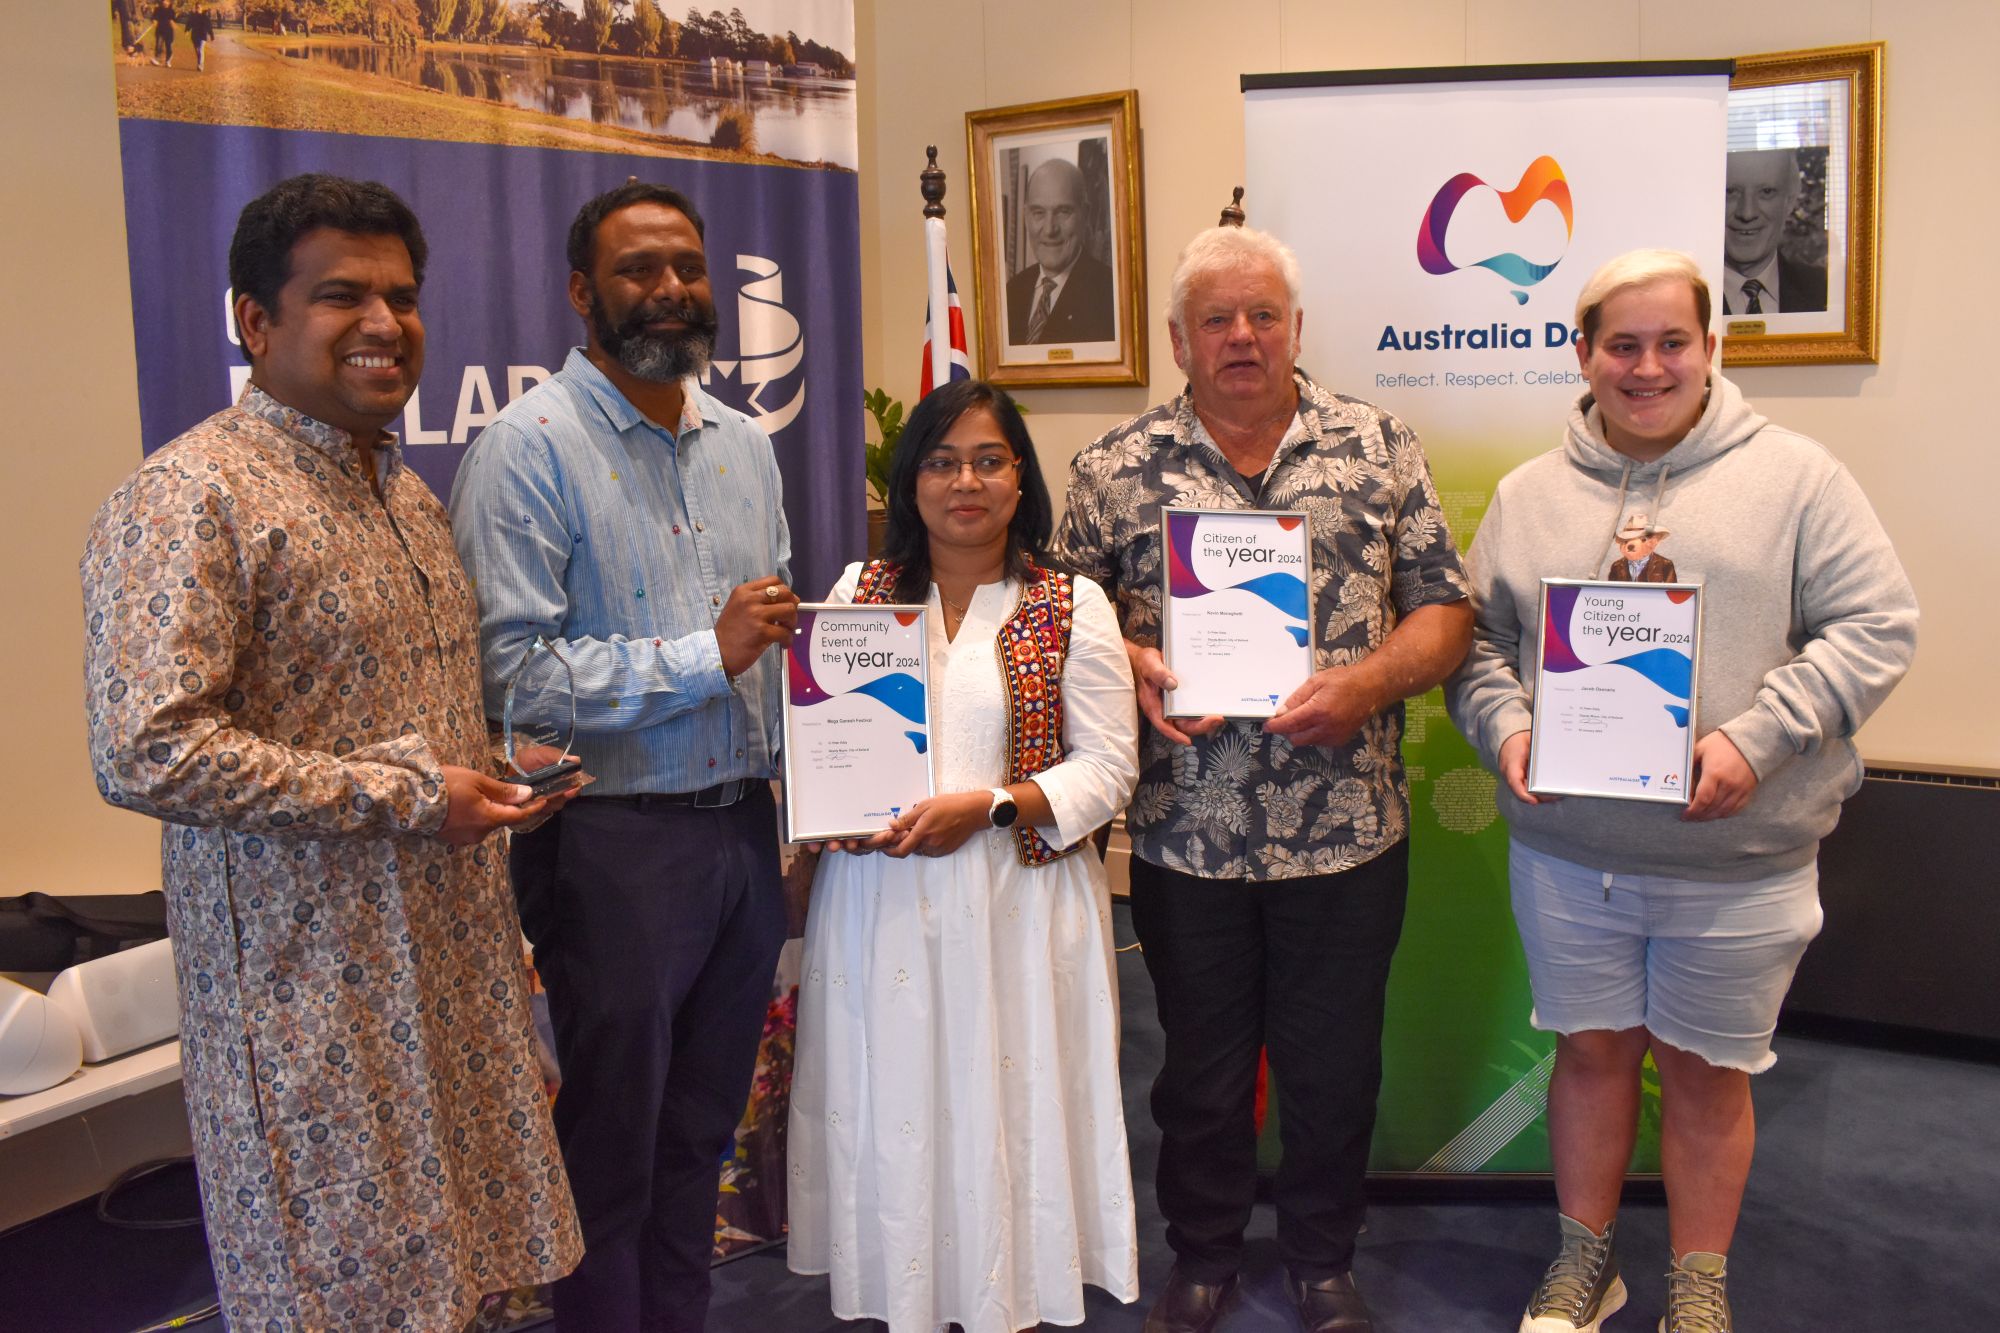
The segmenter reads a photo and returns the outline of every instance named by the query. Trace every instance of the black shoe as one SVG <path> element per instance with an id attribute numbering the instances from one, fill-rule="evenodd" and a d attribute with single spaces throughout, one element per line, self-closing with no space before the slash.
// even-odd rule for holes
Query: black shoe
<path id="1" fill-rule="evenodd" d="M 1202 1283 L 1188 1276 L 1177 1264 L 1170 1274 L 1166 1289 L 1151 1309 L 1144 1324 L 1143 1333 L 1210 1333 L 1236 1286 L 1237 1276 L 1232 1274 L 1219 1283 Z"/>
<path id="2" fill-rule="evenodd" d="M 1328 1278 L 1309 1282 L 1287 1277 L 1287 1288 L 1298 1311 L 1304 1333 L 1373 1333 L 1372 1318 L 1350 1271 Z"/>

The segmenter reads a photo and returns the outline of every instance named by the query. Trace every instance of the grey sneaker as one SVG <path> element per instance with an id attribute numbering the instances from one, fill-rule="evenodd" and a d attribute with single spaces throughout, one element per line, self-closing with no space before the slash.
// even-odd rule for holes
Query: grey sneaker
<path id="1" fill-rule="evenodd" d="M 1734 1326 L 1726 1291 L 1726 1256 L 1707 1252 L 1688 1252 L 1668 1270 L 1668 1307 L 1659 1324 L 1659 1333 L 1733 1333 Z"/>
<path id="2" fill-rule="evenodd" d="M 1628 1294 L 1619 1274 L 1613 1247 L 1614 1220 L 1600 1237 L 1567 1215 L 1559 1215 L 1562 1248 L 1533 1295 L 1519 1325 L 1518 1333 L 1599 1333 L 1604 1320 L 1624 1306 Z"/>

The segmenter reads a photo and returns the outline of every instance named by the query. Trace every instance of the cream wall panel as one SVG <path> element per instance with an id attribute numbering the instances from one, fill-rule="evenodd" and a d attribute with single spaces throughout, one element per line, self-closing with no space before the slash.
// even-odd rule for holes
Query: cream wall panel
<path id="1" fill-rule="evenodd" d="M 986 101 L 968 110 L 1139 88 L 1142 135 L 1150 107 L 1135 64 L 1135 28 L 1165 22 L 1154 6 L 1142 0 L 1019 0 L 984 5 Z M 1099 433 L 1144 408 L 1147 393 L 1139 389 L 1082 389 L 1021 393 L 1044 472 L 1060 509 L 1070 458 Z M 970 258 L 972 216 L 967 195 L 966 206 L 954 216 L 954 254 L 962 234 L 967 260 L 954 270 L 961 276 L 969 329 L 974 328 Z M 1164 326 L 1153 316 L 1150 338 L 1164 337 Z M 1149 137 L 1142 137 L 1142 160 Z"/>
<path id="2" fill-rule="evenodd" d="M 1869 0 L 1780 0 L 1776 3 L 1739 0 L 1643 0 L 1638 59 L 1671 59 L 1720 57 L 1868 41 L 1872 12 L 1892 7 Z"/>
<path id="3" fill-rule="evenodd" d="M 81 698 L 82 612 L 77 564 L 91 515 L 140 455 L 137 393 L 107 6 L 62 4 L 37 11 L 35 53 L 0 84 L 0 174 L 7 182 L 8 207 L 0 211 L 0 243 L 10 315 L 0 336 L 0 390 L 9 406 L 7 447 L 0 451 L 0 488 L 12 511 L 0 530 L 0 568 L 5 570 L 8 643 L 0 662 L 14 775 L 7 805 L 7 855 L 0 858 L 0 894 L 140 891 L 158 887 L 158 825 L 101 804 L 88 762 Z"/>
<path id="4" fill-rule="evenodd" d="M 1180 250 L 1194 233 L 1215 223 L 1234 186 L 1243 184 L 1244 158 L 1239 77 L 1246 72 L 1274 72 L 1283 67 L 1279 0 L 1250 0 L 1230 6 L 1228 22 L 1215 22 L 1215 7 L 1204 0 L 1158 0 L 1145 6 L 1145 16 L 1134 32 L 1135 68 L 1145 148 L 1144 170 L 1148 247 L 1151 384 L 1129 396 L 1138 403 L 1127 416 L 1179 390 L 1184 381 L 1173 361 L 1167 330 L 1167 308 L 1171 274 Z M 1198 49 L 1191 49 L 1190 33 L 1200 33 Z M 1244 201 L 1254 220 L 1255 200 Z"/>
<path id="5" fill-rule="evenodd" d="M 922 6 L 856 3 L 857 63 L 861 70 L 857 112 L 860 160 L 864 383 L 913 403 L 919 373 L 926 292 L 920 177 L 927 145 L 939 148 L 939 166 L 947 173 L 946 208 L 952 270 L 960 283 L 969 336 L 976 340 L 971 251 L 971 213 L 965 157 L 964 110 L 987 105 L 983 53 L 984 6 L 977 0 L 935 0 Z M 857 403 L 855 423 L 874 429 Z M 810 589 L 807 595 L 821 597 L 826 589 Z"/>
<path id="6" fill-rule="evenodd" d="M 1406 0 L 1400 4 L 1384 4 L 1376 0 L 1284 0 L 1281 18 L 1281 69 L 1288 72 L 1464 64 L 1466 59 L 1466 0 Z"/>
<path id="7" fill-rule="evenodd" d="M 1467 64 L 1533 64 L 1557 62 L 1588 62 L 1631 59 L 1639 48 L 1640 0 L 1471 0 L 1467 7 L 1468 44 Z"/>
<path id="8" fill-rule="evenodd" d="M 984 5 L 984 65 L 988 106 L 1000 106 L 1118 90 L 1131 86 L 1134 13 L 1148 8 L 1139 0 L 1013 0 Z"/>

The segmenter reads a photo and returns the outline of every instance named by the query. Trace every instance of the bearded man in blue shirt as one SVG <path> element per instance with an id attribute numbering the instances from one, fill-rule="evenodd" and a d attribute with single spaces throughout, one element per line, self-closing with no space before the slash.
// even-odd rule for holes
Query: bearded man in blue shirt
<path id="1" fill-rule="evenodd" d="M 450 509 L 460 554 L 477 587 L 487 716 L 500 719 L 508 680 L 542 639 L 571 665 L 578 750 L 597 781 L 555 818 L 514 841 L 510 864 L 516 897 L 549 997 L 563 1082 L 554 1115 L 587 1243 L 584 1265 L 554 1288 L 557 1325 L 566 1331 L 701 1330 L 708 1302 L 719 1159 L 744 1108 L 785 921 L 771 789 L 778 738 L 779 654 L 797 619 L 778 469 L 766 434 L 699 388 L 717 330 L 699 213 L 683 195 L 635 181 L 584 204 L 568 236 L 569 296 L 588 337 L 554 377 L 512 403 L 479 437 L 458 472 Z M 517 728 L 570 719 L 519 716 Z"/>

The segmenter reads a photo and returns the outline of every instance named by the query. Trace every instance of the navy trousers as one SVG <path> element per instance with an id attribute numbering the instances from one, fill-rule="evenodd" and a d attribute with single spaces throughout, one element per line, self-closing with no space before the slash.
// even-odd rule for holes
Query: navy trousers
<path id="1" fill-rule="evenodd" d="M 699 1333 L 705 1320 L 721 1158 L 744 1111 L 785 926 L 775 809 L 766 785 L 721 810 L 671 805 L 646 797 L 580 797 L 538 830 L 514 839 L 510 867 L 524 927 L 548 995 L 563 1083 L 552 1112 L 579 1213 L 587 1253 L 578 1271 L 554 1285 L 556 1324 L 565 1333 Z"/>
<path id="2" fill-rule="evenodd" d="M 1267 1049 L 1279 1116 L 1282 1157 L 1274 1185 L 1280 1255 L 1293 1275 L 1312 1282 L 1348 1270 L 1365 1210 L 1364 1181 L 1381 1075 L 1381 1037 L 1388 970 L 1401 930 L 1407 894 L 1408 845 L 1407 841 L 1346 872 L 1267 882 L 1202 879 L 1133 859 L 1131 870 L 1131 916 L 1155 990 L 1164 1040 L 1163 1062 L 1150 1102 L 1161 1135 L 1156 1194 L 1178 1262 L 1198 1281 L 1219 1282 L 1236 1270 L 1256 1190 L 1255 1080 L 1260 1048 Z"/>

